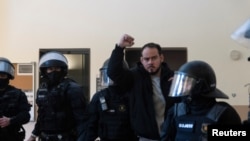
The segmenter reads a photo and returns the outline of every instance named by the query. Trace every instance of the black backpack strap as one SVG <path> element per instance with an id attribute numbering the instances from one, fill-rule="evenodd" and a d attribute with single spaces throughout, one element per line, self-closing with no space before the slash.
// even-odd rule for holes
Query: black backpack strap
<path id="1" fill-rule="evenodd" d="M 217 103 L 212 107 L 212 109 L 207 113 L 206 117 L 216 122 L 217 122 L 222 114 L 227 108 L 226 106 L 221 105 Z"/>
<path id="2" fill-rule="evenodd" d="M 102 111 L 104 111 L 108 110 L 108 106 L 106 98 L 104 92 L 104 90 L 106 90 L 107 93 L 107 90 L 106 89 L 100 91 L 99 99 Z"/>
<path id="3" fill-rule="evenodd" d="M 174 106 L 174 117 L 178 117 L 186 114 L 187 113 L 186 104 L 182 102 L 183 103 L 176 103 Z"/>
<path id="4" fill-rule="evenodd" d="M 61 88 L 59 90 L 61 98 L 62 96 L 63 102 L 67 102 L 66 101 L 68 98 L 67 92 L 68 88 L 69 87 L 71 82 L 76 82 L 72 80 L 73 79 L 66 78 L 64 81 L 59 84 L 59 88 Z"/>

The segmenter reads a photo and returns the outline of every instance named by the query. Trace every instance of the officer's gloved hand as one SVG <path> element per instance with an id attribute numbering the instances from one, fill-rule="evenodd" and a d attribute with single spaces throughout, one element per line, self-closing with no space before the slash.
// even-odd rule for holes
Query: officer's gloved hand
<path id="1" fill-rule="evenodd" d="M 243 121 L 243 125 L 250 125 L 250 110 L 248 113 L 248 119 Z"/>

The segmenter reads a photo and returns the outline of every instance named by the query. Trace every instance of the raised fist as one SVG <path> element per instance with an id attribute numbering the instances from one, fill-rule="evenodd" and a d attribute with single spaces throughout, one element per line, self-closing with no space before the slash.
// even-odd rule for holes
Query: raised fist
<path id="1" fill-rule="evenodd" d="M 132 47 L 130 46 L 134 45 L 134 38 L 131 36 L 127 34 L 124 34 L 120 40 L 120 43 L 119 41 L 118 46 L 123 48 L 128 47 Z"/>

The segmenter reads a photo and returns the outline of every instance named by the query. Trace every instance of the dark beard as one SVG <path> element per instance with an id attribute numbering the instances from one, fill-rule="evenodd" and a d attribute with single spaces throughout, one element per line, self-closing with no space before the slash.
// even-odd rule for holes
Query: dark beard
<path id="1" fill-rule="evenodd" d="M 160 71 L 160 67 L 154 72 L 150 72 L 149 74 L 151 75 L 155 75 Z"/>

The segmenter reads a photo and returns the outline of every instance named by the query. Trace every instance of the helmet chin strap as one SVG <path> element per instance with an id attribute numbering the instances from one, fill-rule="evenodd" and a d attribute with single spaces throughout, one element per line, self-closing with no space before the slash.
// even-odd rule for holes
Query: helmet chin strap
<path id="1" fill-rule="evenodd" d="M 9 84 L 9 79 L 8 78 L 6 79 L 0 79 L 0 91 L 4 91 Z"/>
<path id="2" fill-rule="evenodd" d="M 185 104 L 190 104 L 192 100 L 192 98 L 189 94 L 188 96 L 186 96 L 182 98 L 182 102 L 187 103 Z"/>

